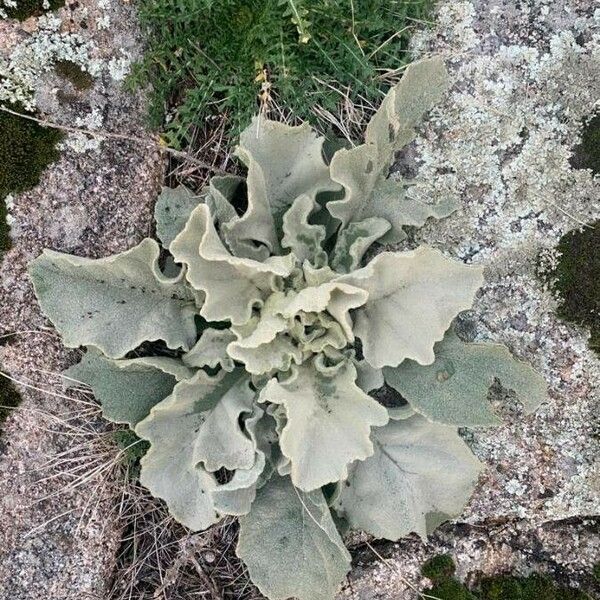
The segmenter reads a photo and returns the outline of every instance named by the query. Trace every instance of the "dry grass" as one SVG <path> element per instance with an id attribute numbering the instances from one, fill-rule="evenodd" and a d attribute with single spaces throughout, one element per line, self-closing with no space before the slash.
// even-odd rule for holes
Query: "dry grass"
<path id="1" fill-rule="evenodd" d="M 244 566 L 236 556 L 234 550 L 237 537 L 237 523 L 232 519 L 228 519 L 202 533 L 190 533 L 171 519 L 163 504 L 150 497 L 144 489 L 132 487 L 120 514 L 125 526 L 121 549 L 117 558 L 117 567 L 109 596 L 109 600 L 144 600 L 148 599 L 183 600 L 194 598 L 252 600 L 264 598 L 250 582 Z"/>
<path id="2" fill-rule="evenodd" d="M 226 172 L 232 174 L 240 174 L 244 169 L 233 155 L 234 148 L 229 146 L 226 129 L 229 115 L 223 114 L 220 118 L 214 117 L 196 126 L 189 133 L 191 142 L 187 150 L 189 160 L 184 156 L 171 156 L 166 184 L 174 186 L 181 182 L 194 190 L 199 191 L 206 185 L 215 172 Z M 360 96 L 356 97 L 349 88 L 339 89 L 315 78 L 318 83 L 329 88 L 339 96 L 338 108 L 335 114 L 316 103 L 312 109 L 320 123 L 328 123 L 328 131 L 320 131 L 323 135 L 344 139 L 352 146 L 363 139 L 366 125 L 377 108 L 366 99 Z M 267 118 L 294 125 L 299 123 L 298 119 L 288 110 L 280 104 L 274 92 L 265 97 L 261 112 Z M 387 83 L 393 85 L 401 78 L 401 69 L 397 72 L 384 74 Z M 210 165 L 210 170 L 201 165 Z"/>
<path id="3" fill-rule="evenodd" d="M 80 488 L 85 491 L 86 501 L 82 511 L 79 506 L 79 530 L 84 531 L 89 521 L 101 522 L 122 532 L 121 543 L 108 593 L 102 600 L 180 600 L 198 598 L 210 600 L 256 600 L 264 598 L 250 582 L 245 567 L 236 556 L 237 522 L 229 518 L 203 533 L 192 533 L 174 521 L 162 501 L 154 498 L 131 475 L 127 453 L 131 446 L 119 449 L 114 434 L 117 429 L 102 418 L 99 407 L 87 388 L 73 388 L 67 393 L 63 393 L 63 375 L 44 371 L 44 384 L 35 383 L 24 377 L 14 378 L 17 384 L 35 389 L 61 401 L 60 414 L 43 409 L 35 410 L 39 427 L 58 438 L 61 450 L 47 457 L 33 473 L 36 487 L 59 490 L 37 498 L 35 503 L 43 503 L 53 497 L 71 495 Z M 30 538 L 66 513 L 51 516 L 26 534 Z"/>
<path id="4" fill-rule="evenodd" d="M 193 142 L 187 152 L 192 159 L 170 156 L 168 174 L 165 180 L 165 185 L 175 186 L 179 183 L 183 183 L 193 190 L 200 191 L 209 181 L 215 172 L 226 172 L 232 174 L 239 172 L 240 168 L 232 154 L 233 148 L 228 148 L 225 134 L 226 120 L 226 114 L 220 119 L 213 119 L 197 126 L 191 134 Z M 204 168 L 202 164 L 210 165 L 210 169 Z"/>

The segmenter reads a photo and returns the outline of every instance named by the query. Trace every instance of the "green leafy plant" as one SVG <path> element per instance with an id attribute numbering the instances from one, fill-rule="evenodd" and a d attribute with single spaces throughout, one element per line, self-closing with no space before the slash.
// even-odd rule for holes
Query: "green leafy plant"
<path id="1" fill-rule="evenodd" d="M 140 22 L 147 32 L 147 49 L 143 59 L 133 70 L 131 84 L 151 87 L 151 124 L 165 128 L 164 138 L 173 146 L 186 146 L 193 138 L 196 127 L 215 116 L 229 115 L 228 131 L 234 138 L 248 125 L 258 106 L 277 115 L 281 111 L 302 120 L 311 120 L 323 130 L 331 124 L 315 118 L 315 105 L 336 114 L 347 96 L 360 106 L 378 105 L 390 84 L 390 72 L 397 74 L 407 55 L 408 36 L 415 21 L 427 17 L 432 0 L 316 0 L 176 0 L 141 0 L 139 7 Z"/>
<path id="2" fill-rule="evenodd" d="M 140 470 L 140 461 L 149 448 L 148 442 L 142 440 L 130 429 L 121 429 L 113 432 L 113 439 L 120 451 L 121 463 L 125 469 L 125 473 L 128 479 L 135 480 L 139 478 Z"/>
<path id="3" fill-rule="evenodd" d="M 482 270 L 453 260 L 425 245 L 413 251 L 376 253 L 375 244 L 402 240 L 405 225 L 422 226 L 427 218 L 447 216 L 455 207 L 424 204 L 413 196 L 411 183 L 386 177 L 395 150 L 414 139 L 416 123 L 447 89 L 447 76 L 442 61 L 434 59 L 412 65 L 369 123 L 364 144 L 335 152 L 329 163 L 324 160 L 323 141 L 305 125 L 294 127 L 258 118 L 243 133 L 236 153 L 247 168 L 247 177 L 216 176 L 198 197 L 184 187 L 164 190 L 156 206 L 157 233 L 167 254 L 150 238 L 122 254 L 95 260 L 46 251 L 31 264 L 30 271 L 39 301 L 69 347 L 88 346 L 82 362 L 68 370 L 68 377 L 90 385 L 109 420 L 128 424 L 152 446 L 141 460 L 141 482 L 166 502 L 173 517 L 193 530 L 205 529 L 228 514 L 240 517 L 239 553 L 259 589 L 270 598 L 331 599 L 351 564 L 338 527 L 348 525 L 394 541 L 414 531 L 424 537 L 443 521 L 462 512 L 482 467 L 458 434 L 456 426 L 493 425 L 499 422 L 486 397 L 494 377 L 519 391 L 525 409 L 532 409 L 544 398 L 545 386 L 540 377 L 498 345 L 464 344 L 450 330 L 455 315 L 470 306 L 482 281 Z M 368 393 L 383 386 L 384 380 L 401 391 L 407 402 L 388 409 Z M 162 340 L 163 352 L 139 354 L 143 342 Z"/>

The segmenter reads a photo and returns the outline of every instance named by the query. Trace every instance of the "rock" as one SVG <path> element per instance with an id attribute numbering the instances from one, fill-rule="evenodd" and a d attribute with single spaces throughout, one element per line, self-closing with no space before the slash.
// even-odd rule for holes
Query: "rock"
<path id="1" fill-rule="evenodd" d="M 488 2 L 439 2 L 436 29 L 419 34 L 414 41 L 416 56 L 428 52 L 444 54 L 455 83 L 445 102 L 434 110 L 410 150 L 402 153 L 400 171 L 418 173 L 417 195 L 425 201 L 456 199 L 460 209 L 448 219 L 431 222 L 417 233 L 414 243 L 427 243 L 469 263 L 485 265 L 486 280 L 473 309 L 460 323 L 473 339 L 504 342 L 517 357 L 529 361 L 549 381 L 549 400 L 531 417 L 509 416 L 502 428 L 465 430 L 463 436 L 487 468 L 471 501 L 456 524 L 443 526 L 427 543 L 414 540 L 377 544 L 377 551 L 388 557 L 384 563 L 370 551 L 369 564 L 356 568 L 342 597 L 364 600 L 414 598 L 425 583 L 418 576 L 421 563 L 436 553 L 450 552 L 455 556 L 461 577 L 471 581 L 479 572 L 490 574 L 513 571 L 524 574 L 539 569 L 563 579 L 565 583 L 592 589 L 591 566 L 600 559 L 597 517 L 600 513 L 600 475 L 598 431 L 600 424 L 600 361 L 587 346 L 587 332 L 559 321 L 554 312 L 556 304 L 539 273 L 540 256 L 551 251 L 563 233 L 600 217 L 600 180 L 589 171 L 572 169 L 568 158 L 578 142 L 582 123 L 590 114 L 600 94 L 600 12 L 588 2 L 574 0 L 544 1 L 492 0 Z"/>
<path id="2" fill-rule="evenodd" d="M 67 142 L 59 161 L 48 168 L 37 188 L 15 197 L 10 212 L 13 222 L 14 246 L 0 266 L 0 336 L 12 333 L 9 344 L 0 348 L 1 369 L 19 382 L 24 401 L 2 427 L 0 440 L 0 597 L 13 600 L 63 600 L 105 596 L 120 542 L 121 526 L 116 518 L 118 485 L 111 477 L 115 451 L 109 444 L 99 445 L 107 428 L 87 399 L 69 400 L 63 393 L 59 373 L 76 359 L 77 352 L 66 351 L 38 308 L 26 271 L 27 263 L 47 247 L 84 256 L 99 257 L 127 249 L 152 232 L 153 205 L 162 181 L 164 163 L 159 153 L 149 145 L 117 140 L 95 141 L 91 148 L 80 153 Z M 150 136 L 144 127 L 146 113 L 142 96 L 123 91 L 120 83 L 107 76 L 95 80 L 92 90 L 78 93 L 75 101 L 60 100 L 55 91 L 68 84 L 50 70 L 38 82 L 37 104 L 49 120 L 70 126 L 97 127 L 128 136 Z M 61 9 L 62 21 L 95 45 L 98 60 L 107 64 L 125 48 L 137 50 L 140 44 L 133 8 L 119 2 L 102 9 L 93 1 L 81 1 L 77 8 Z M 113 18 L 110 30 L 80 27 L 84 17 L 100 13 Z M 101 115 L 96 123 L 90 121 L 89 115 Z M 10 27 L 17 29 L 20 24 L 10 21 Z M 78 139 L 71 135 L 66 142 Z"/>

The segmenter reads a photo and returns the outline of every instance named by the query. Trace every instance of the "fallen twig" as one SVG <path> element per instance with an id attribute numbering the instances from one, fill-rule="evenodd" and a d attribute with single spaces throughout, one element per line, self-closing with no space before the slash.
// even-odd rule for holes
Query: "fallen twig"
<path id="1" fill-rule="evenodd" d="M 157 149 L 166 152 L 171 155 L 188 161 L 200 167 L 222 175 L 227 173 L 226 172 L 204 161 L 198 159 L 188 153 L 171 148 L 165 145 L 160 140 L 115 133 L 100 131 L 95 131 L 87 129 L 63 125 L 58 124 L 54 122 L 29 115 L 0 106 L 0 110 L 12 115 L 33 121 L 43 126 L 64 131 L 71 133 L 80 133 L 94 137 L 132 142 Z"/>

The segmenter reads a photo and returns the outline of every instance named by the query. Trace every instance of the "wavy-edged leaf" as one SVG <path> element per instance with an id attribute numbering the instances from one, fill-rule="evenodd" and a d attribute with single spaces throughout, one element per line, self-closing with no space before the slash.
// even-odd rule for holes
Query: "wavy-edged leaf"
<path id="1" fill-rule="evenodd" d="M 168 249 L 169 245 L 184 227 L 191 213 L 200 201 L 199 197 L 182 184 L 175 188 L 163 187 L 161 192 L 156 202 L 154 214 L 156 222 L 156 233 L 163 246 Z"/>
<path id="2" fill-rule="evenodd" d="M 116 360 L 107 358 L 91 347 L 79 362 L 65 371 L 66 382 L 65 387 L 72 387 L 78 383 L 83 383 L 90 387 L 102 408 L 102 413 L 105 418 L 116 423 L 126 423 L 132 427 L 149 414 L 151 408 L 171 394 L 177 381 L 191 377 L 194 373 L 179 360 L 166 357 L 152 357 Z"/>
<path id="3" fill-rule="evenodd" d="M 367 290 L 369 297 L 365 305 L 356 311 L 354 333 L 362 340 L 364 357 L 373 367 L 396 366 L 409 357 L 421 364 L 431 364 L 434 360 L 434 344 L 441 339 L 458 313 L 471 307 L 476 291 L 483 282 L 482 269 L 464 264 L 446 257 L 432 248 L 422 246 L 413 251 L 400 253 L 383 253 L 378 255 L 365 267 L 348 275 L 344 275 L 336 280 Z"/>
<path id="4" fill-rule="evenodd" d="M 317 193 L 338 188 L 329 178 L 329 170 L 322 156 L 323 138 L 318 137 L 306 123 L 295 127 L 255 116 L 250 126 L 241 135 L 236 153 L 247 167 L 248 208 L 242 217 L 227 224 L 224 228 L 228 234 L 242 241 L 257 241 L 265 245 L 274 253 L 279 250 L 279 236 L 283 215 L 297 197 L 304 193 L 314 200 Z"/>
<path id="5" fill-rule="evenodd" d="M 424 538 L 443 522 L 460 514 L 464 508 L 476 484 L 482 465 L 471 452 L 454 428 L 431 423 L 419 415 L 401 420 L 392 420 L 384 427 L 374 429 L 372 436 L 375 449 L 374 455 L 366 460 L 355 464 L 336 502 L 336 510 L 346 518 L 352 527 L 366 531 L 377 537 L 396 540 L 414 531 Z"/>
<path id="6" fill-rule="evenodd" d="M 240 518 L 240 534 L 237 549 L 237 553 L 247 566 L 252 580 L 263 594 L 273 600 L 282 600 L 292 597 L 302 600 L 331 600 L 350 568 L 350 556 L 336 528 L 321 490 L 305 493 L 295 489 L 289 478 L 275 475 L 258 492 L 250 513 Z"/>
<path id="7" fill-rule="evenodd" d="M 212 492 L 212 496 L 215 510 L 222 514 L 234 516 L 241 516 L 247 514 L 251 509 L 252 504 L 256 496 L 257 488 L 257 484 L 265 468 L 265 456 L 261 452 L 257 457 L 253 466 L 248 469 L 240 469 L 236 470 L 231 480 L 224 484 L 220 485 Z"/>
<path id="8" fill-rule="evenodd" d="M 343 228 L 353 221 L 361 221 L 370 217 L 385 217 L 377 212 L 370 202 L 370 197 L 377 182 L 382 176 L 382 171 L 386 165 L 377 163 L 377 151 L 376 147 L 364 144 L 350 149 L 341 149 L 334 155 L 330 165 L 331 178 L 342 186 L 345 192 L 342 198 L 330 200 L 326 205 L 327 211 L 335 218 L 341 221 Z"/>
<path id="9" fill-rule="evenodd" d="M 384 219 L 376 217 L 372 217 L 359 222 L 353 222 L 339 232 L 335 248 L 333 252 L 332 267 L 337 271 L 341 273 L 348 273 L 358 268 L 366 252 L 372 244 L 388 232 L 391 227 L 390 223 Z"/>
<path id="10" fill-rule="evenodd" d="M 140 244 L 125 252 L 105 258 L 93 259 L 72 256 L 48 250 L 30 263 L 29 270 L 40 305 L 61 335 L 66 347 L 94 346 L 111 358 L 120 358 L 143 342 L 163 339 L 169 348 L 189 350 L 196 337 L 194 317 L 198 313 L 193 296 L 179 278 L 169 279 L 159 270 L 158 263 L 160 248 L 154 240 L 145 239 Z"/>
<path id="11" fill-rule="evenodd" d="M 285 305 L 287 301 L 286 295 L 281 292 L 274 292 L 265 302 L 260 318 L 237 330 L 238 339 L 230 343 L 227 348 L 228 355 L 235 360 L 243 362 L 248 372 L 257 375 L 268 373 L 274 370 L 288 370 L 293 361 L 298 365 L 302 360 L 302 352 L 294 345 L 289 337 L 282 334 L 288 327 L 287 321 L 280 313 L 281 307 Z"/>
<path id="12" fill-rule="evenodd" d="M 256 452 L 254 464 L 248 469 L 240 469 L 236 470 L 231 480 L 227 483 L 219 486 L 213 493 L 214 506 L 220 513 L 236 516 L 240 516 L 248 513 L 255 498 L 257 489 L 266 483 L 271 476 L 275 469 L 274 456 L 277 446 L 278 437 L 276 431 L 276 420 L 255 404 L 252 416 L 245 420 L 244 425 L 254 443 Z"/>
<path id="13" fill-rule="evenodd" d="M 390 175 L 390 178 L 380 180 L 373 190 L 372 201 L 376 211 L 390 221 L 393 225 L 393 229 L 397 230 L 402 226 L 422 227 L 429 218 L 440 219 L 447 217 L 457 210 L 458 206 L 454 199 L 444 199 L 434 204 L 426 203 L 413 196 L 412 186 L 407 186 L 401 181 L 394 179 Z M 385 234 L 382 239 L 383 244 L 398 238 Z M 400 239 L 406 237 L 402 235 Z"/>
<path id="14" fill-rule="evenodd" d="M 389 91 L 381 106 L 368 125 L 364 144 L 350 149 L 340 149 L 332 158 L 330 168 L 332 179 L 343 186 L 345 194 L 342 198 L 329 201 L 326 206 L 330 214 L 341 222 L 343 229 L 350 223 L 374 217 L 383 218 L 389 222 L 391 228 L 381 240 L 386 243 L 400 241 L 405 237 L 403 225 L 422 225 L 428 217 L 445 217 L 457 208 L 453 204 L 431 205 L 420 203 L 407 196 L 404 183 L 385 178 L 395 151 L 414 139 L 416 126 L 428 110 L 440 100 L 448 85 L 448 78 L 442 59 L 435 58 L 414 63 L 408 67 L 400 82 Z"/>
<path id="15" fill-rule="evenodd" d="M 282 405 L 286 408 L 287 421 L 281 434 L 280 445 L 282 453 L 291 460 L 291 476 L 295 486 L 305 491 L 313 490 L 329 483 L 345 479 L 348 472 L 348 466 L 352 461 L 365 459 L 373 453 L 373 446 L 369 437 L 371 427 L 386 424 L 388 417 L 386 409 L 366 394 L 355 384 L 356 370 L 353 364 L 347 362 L 330 375 L 316 369 L 312 363 L 306 363 L 294 369 L 293 375 L 285 381 L 270 380 L 261 393 L 259 401 Z"/>
<path id="16" fill-rule="evenodd" d="M 257 346 L 241 346 L 242 341 L 238 342 L 233 342 L 229 347 L 229 354 L 236 360 L 243 363 L 246 370 L 253 375 L 257 375 L 268 374 L 276 370 L 283 371 L 287 371 L 292 364 L 298 364 L 302 361 L 303 357 L 302 351 L 298 348 L 288 336 L 281 334 L 276 334 L 274 338 L 268 342 Z"/>
<path id="17" fill-rule="evenodd" d="M 406 404 L 398 406 L 388 407 L 388 414 L 390 419 L 395 420 L 404 420 L 409 418 L 415 415 L 416 412 L 407 402 Z"/>
<path id="18" fill-rule="evenodd" d="M 194 464 L 203 463 L 208 471 L 214 472 L 222 468 L 232 471 L 236 469 L 250 469 L 255 463 L 255 444 L 249 436 L 244 433 L 240 426 L 240 420 L 243 414 L 252 412 L 254 403 L 255 393 L 246 374 L 243 369 L 237 369 L 231 373 L 226 373 L 210 396 L 218 398 L 217 402 L 204 413 L 204 421 L 198 432 L 192 448 L 187 450 L 193 455 Z"/>
<path id="19" fill-rule="evenodd" d="M 220 235 L 231 253 L 235 256 L 261 261 L 267 260 L 269 253 L 267 246 L 254 244 L 251 240 L 240 240 L 227 229 L 227 225 L 237 221 L 239 217 L 234 204 L 238 201 L 237 196 L 243 196 L 246 192 L 245 179 L 234 175 L 214 176 L 210 181 L 206 198 L 206 203 L 219 228 Z"/>
<path id="20" fill-rule="evenodd" d="M 360 287 L 334 281 L 326 283 L 313 287 L 305 288 L 293 296 L 287 304 L 281 308 L 281 314 L 290 319 L 301 312 L 310 313 L 318 313 L 326 311 L 339 323 L 348 340 L 352 342 L 354 338 L 349 311 L 364 305 L 368 297 L 367 293 Z"/>
<path id="21" fill-rule="evenodd" d="M 230 320 L 235 324 L 243 324 L 250 319 L 253 305 L 261 303 L 270 294 L 274 276 L 285 277 L 291 273 L 294 261 L 293 256 L 283 257 L 271 257 L 263 262 L 245 258 L 233 257 L 225 247 L 216 230 L 208 206 L 201 204 L 192 213 L 184 229 L 171 244 L 170 250 L 177 261 L 187 265 L 186 277 L 193 287 L 205 293 L 205 301 L 200 312 L 203 317 L 210 321 Z"/>
<path id="22" fill-rule="evenodd" d="M 327 208 L 331 215 L 342 222 L 343 228 L 368 220 L 382 219 L 388 222 L 387 230 L 376 237 L 382 244 L 400 241 L 405 238 L 404 226 L 423 226 L 428 218 L 443 218 L 448 216 L 458 208 L 453 201 L 449 200 L 434 204 L 427 204 L 412 197 L 404 182 L 391 178 L 386 179 L 381 174 L 387 165 L 375 165 L 377 153 L 376 148 L 365 145 L 361 145 L 350 150 L 342 150 L 335 155 L 331 165 L 332 178 L 344 186 L 345 192 L 344 198 L 328 202 Z"/>
<path id="23" fill-rule="evenodd" d="M 357 378 L 356 383 L 363 391 L 367 393 L 380 388 L 384 385 L 384 381 L 383 370 L 374 368 L 365 360 L 355 360 L 354 362 L 357 372 Z"/>
<path id="24" fill-rule="evenodd" d="M 488 393 L 496 377 L 502 386 L 515 391 L 526 412 L 532 412 L 547 397 L 547 387 L 544 379 L 527 364 L 514 358 L 505 346 L 495 344 L 463 343 L 454 332 L 449 331 L 443 340 L 435 345 L 435 363 L 424 367 L 408 359 L 397 367 L 384 369 L 386 382 L 402 394 L 412 407 L 432 421 L 459 426 L 487 426 L 501 424 L 501 420 L 496 414 L 488 399 Z"/>
<path id="25" fill-rule="evenodd" d="M 325 312 L 320 313 L 300 313 L 294 320 L 290 327 L 289 332 L 295 339 L 299 341 L 299 345 L 305 355 L 316 354 L 332 349 L 340 350 L 347 346 L 348 339 L 341 326 L 338 321 Z"/>
<path id="26" fill-rule="evenodd" d="M 439 103 L 449 86 L 449 78 L 442 57 L 435 57 L 413 63 L 407 67 L 399 83 L 392 88 L 367 126 L 365 138 L 367 144 L 371 144 L 378 149 L 377 163 L 389 165 L 395 151 L 400 149 L 413 140 L 415 136 L 415 128 L 421 121 L 426 112 Z"/>
<path id="27" fill-rule="evenodd" d="M 320 268 L 315 268 L 310 265 L 310 263 L 305 263 L 302 269 L 306 283 L 310 287 L 316 287 L 333 280 L 339 275 L 328 266 Z"/>
<path id="28" fill-rule="evenodd" d="M 232 203 L 236 193 L 245 180 L 241 177 L 233 175 L 226 175 L 224 176 L 213 176 L 209 183 L 208 192 L 206 196 L 206 203 L 219 226 L 236 219 L 238 215 Z M 229 249 L 234 252 L 232 248 Z"/>
<path id="29" fill-rule="evenodd" d="M 281 451 L 279 445 L 279 441 L 282 432 L 287 422 L 287 417 L 284 405 L 270 404 L 267 407 L 266 412 L 275 420 L 275 429 L 277 444 L 272 456 L 272 462 L 274 467 L 281 476 L 290 475 L 291 471 L 291 462 Z"/>
<path id="30" fill-rule="evenodd" d="M 231 372 L 234 368 L 234 363 L 231 357 L 227 353 L 227 345 L 236 339 L 236 335 L 230 329 L 216 329 L 209 327 L 202 332 L 202 336 L 189 352 L 182 356 L 182 362 L 190 367 L 201 368 L 206 367 L 215 368 L 219 366 L 225 370 Z"/>
<path id="31" fill-rule="evenodd" d="M 192 379 L 181 381 L 175 387 L 172 394 L 154 407 L 147 418 L 137 424 L 135 433 L 150 442 L 151 447 L 141 461 L 141 483 L 150 490 L 153 495 L 166 501 L 170 512 L 176 520 L 193 530 L 202 530 L 217 522 L 220 518 L 213 504 L 212 492 L 218 485 L 215 477 L 193 459 L 192 450 L 199 431 L 205 423 L 208 411 L 214 408 L 221 397 L 222 377 L 210 377 L 203 371 L 198 371 Z"/>
<path id="32" fill-rule="evenodd" d="M 307 261 L 316 268 L 327 266 L 327 255 L 322 246 L 326 236 L 325 226 L 309 223 L 310 216 L 317 206 L 315 200 L 308 195 L 303 194 L 296 198 L 283 217 L 283 231 L 282 246 L 291 250 L 296 257 L 300 265 Z"/>

